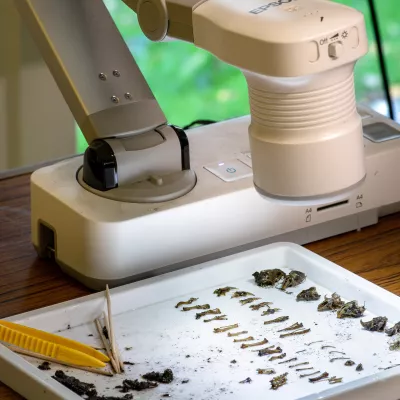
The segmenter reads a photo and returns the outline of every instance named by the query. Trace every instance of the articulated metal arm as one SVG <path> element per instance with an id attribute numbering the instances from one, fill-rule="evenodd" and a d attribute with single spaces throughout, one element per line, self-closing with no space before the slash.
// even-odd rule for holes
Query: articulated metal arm
<path id="1" fill-rule="evenodd" d="M 177 128 L 169 126 L 163 113 L 103 2 L 99 0 L 14 0 L 24 21 L 28 26 L 57 84 L 90 146 L 85 151 L 83 167 L 77 174 L 79 183 L 88 190 L 113 200 L 128 202 L 160 202 L 178 197 L 190 191 L 196 183 L 196 175 L 190 170 L 189 145 L 185 133 Z M 145 27 L 151 30 L 154 16 L 145 3 L 142 8 Z"/>

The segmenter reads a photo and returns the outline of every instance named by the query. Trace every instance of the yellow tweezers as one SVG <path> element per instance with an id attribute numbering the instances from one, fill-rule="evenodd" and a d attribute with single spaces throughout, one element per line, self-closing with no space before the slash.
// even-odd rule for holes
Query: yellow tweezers
<path id="1" fill-rule="evenodd" d="M 70 339 L 39 330 L 14 323 L 8 321 L 0 320 L 0 341 L 49 357 L 62 361 L 81 366 L 90 367 L 104 367 L 106 362 L 110 361 L 106 355 L 89 346 Z"/>

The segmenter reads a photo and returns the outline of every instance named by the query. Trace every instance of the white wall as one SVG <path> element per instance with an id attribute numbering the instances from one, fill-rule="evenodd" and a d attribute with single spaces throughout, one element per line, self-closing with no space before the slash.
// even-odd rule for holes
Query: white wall
<path id="1" fill-rule="evenodd" d="M 13 5 L 13 0 L 0 0 L 0 170 L 11 169 L 47 161 L 75 154 L 75 127 L 74 120 L 64 100 L 30 36 Z"/>

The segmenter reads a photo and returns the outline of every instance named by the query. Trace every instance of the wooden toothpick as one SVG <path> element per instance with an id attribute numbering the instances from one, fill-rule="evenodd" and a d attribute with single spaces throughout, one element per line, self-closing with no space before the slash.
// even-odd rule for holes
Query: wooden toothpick
<path id="1" fill-rule="evenodd" d="M 109 338 L 111 345 L 112 352 L 118 368 L 120 374 L 121 371 L 119 367 L 120 364 L 118 355 L 116 347 L 114 332 L 113 325 L 112 311 L 111 302 L 111 298 L 108 283 L 106 286 L 106 296 L 107 302 L 108 316 L 109 316 L 108 320 L 110 329 L 109 332 Z"/>
<path id="2" fill-rule="evenodd" d="M 118 356 L 118 360 L 116 360 L 119 364 L 120 370 L 123 372 L 125 372 L 125 370 L 120 352 L 117 344 L 116 343 L 116 348 Z M 103 317 L 105 322 L 105 326 L 106 326 L 108 332 L 110 332 L 109 318 L 106 312 L 103 312 Z"/>
<path id="3" fill-rule="evenodd" d="M 96 327 L 97 329 L 104 346 L 106 350 L 107 356 L 109 357 L 111 364 L 114 369 L 116 373 L 120 373 L 119 367 L 114 359 L 110 346 L 106 338 L 103 333 L 100 321 L 101 320 L 97 319 L 95 321 Z"/>

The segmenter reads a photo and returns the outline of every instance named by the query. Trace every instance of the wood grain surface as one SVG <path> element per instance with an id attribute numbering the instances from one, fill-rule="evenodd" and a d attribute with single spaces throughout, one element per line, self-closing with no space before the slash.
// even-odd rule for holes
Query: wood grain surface
<path id="1" fill-rule="evenodd" d="M 89 290 L 65 275 L 51 262 L 38 259 L 30 241 L 30 215 L 29 174 L 0 181 L 0 318 L 13 315 L 80 297 L 89 294 Z M 376 225 L 365 229 L 360 232 L 353 232 L 310 244 L 307 248 L 324 257 L 377 284 L 398 295 L 400 294 L 400 213 L 384 218 Z M 23 398 L 0 383 L 0 400 L 14 400 Z"/>

